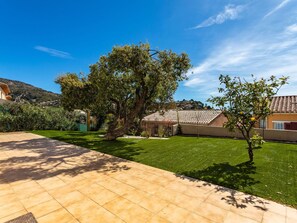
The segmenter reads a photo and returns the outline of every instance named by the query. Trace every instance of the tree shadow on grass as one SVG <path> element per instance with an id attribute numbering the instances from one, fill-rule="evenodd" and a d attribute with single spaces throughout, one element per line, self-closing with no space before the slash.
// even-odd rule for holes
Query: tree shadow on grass
<path id="1" fill-rule="evenodd" d="M 16 141 L 0 142 L 1 153 L 0 164 L 0 183 L 2 182 L 10 183 L 28 179 L 37 180 L 44 179 L 60 175 L 76 176 L 86 172 L 94 171 L 100 173 L 123 171 L 130 169 L 127 165 L 128 161 L 120 158 L 96 152 L 62 142 L 45 138 L 34 138 L 32 139 Z M 129 148 L 129 153 L 121 157 L 133 159 L 133 156 L 139 153 L 140 148 L 136 147 L 130 147 L 133 142 L 119 141 L 110 150 L 121 150 L 121 148 Z M 91 141 L 81 137 L 71 138 L 76 142 L 74 144 L 82 146 L 90 145 Z M 99 141 L 94 143 L 94 145 L 99 148 L 103 147 L 106 151 L 111 144 L 106 144 L 106 142 Z M 52 137 L 56 139 L 60 137 Z M 122 150 L 119 154 L 123 154 Z"/>
<path id="2" fill-rule="evenodd" d="M 143 152 L 143 149 L 137 146 L 136 147 L 136 143 L 130 140 L 122 140 L 108 141 L 98 136 L 98 133 L 87 133 L 75 132 L 71 132 L 66 135 L 66 137 L 64 136 L 53 136 L 49 138 L 51 138 L 59 141 L 63 141 L 72 144 L 91 149 L 100 152 L 116 156 L 124 159 L 131 160 L 131 161 L 135 160 L 134 156 L 136 156 Z M 92 138 L 88 138 L 91 134 Z"/>
<path id="3" fill-rule="evenodd" d="M 205 181 L 198 187 L 214 187 L 215 192 L 221 195 L 221 200 L 223 200 L 228 204 L 233 206 L 237 208 L 246 208 L 249 204 L 254 206 L 255 208 L 266 211 L 265 205 L 265 201 L 262 200 L 252 195 L 249 195 L 238 192 L 237 190 L 242 191 L 246 188 L 250 187 L 261 182 L 255 179 L 251 176 L 256 173 L 256 167 L 253 163 L 249 162 L 244 162 L 237 165 L 231 165 L 227 162 L 225 163 L 213 164 L 213 165 L 201 170 L 188 171 L 177 174 L 178 177 L 192 181 L 197 182 L 202 182 L 199 180 Z"/>

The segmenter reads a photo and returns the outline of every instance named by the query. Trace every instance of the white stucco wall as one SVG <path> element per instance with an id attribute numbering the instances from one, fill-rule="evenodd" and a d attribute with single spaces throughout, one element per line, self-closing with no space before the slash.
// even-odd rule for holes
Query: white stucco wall
<path id="1" fill-rule="evenodd" d="M 6 95 L 2 88 L 0 86 L 0 99 L 6 100 Z"/>

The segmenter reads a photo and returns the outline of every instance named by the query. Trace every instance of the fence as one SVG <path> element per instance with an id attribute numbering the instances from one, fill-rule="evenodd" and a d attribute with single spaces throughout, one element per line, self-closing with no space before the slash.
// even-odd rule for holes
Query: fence
<path id="1" fill-rule="evenodd" d="M 227 129 L 222 127 L 220 127 L 200 126 L 188 124 L 180 124 L 182 132 L 182 134 L 187 135 L 195 135 L 208 136 L 223 137 L 242 138 L 242 137 L 241 133 L 237 130 L 235 132 L 231 132 Z M 291 142 L 297 142 L 297 131 L 287 130 L 283 130 L 263 129 L 255 129 L 256 133 L 257 132 L 266 140 L 286 141 Z M 177 130 L 177 125 L 173 125 L 173 134 L 176 134 Z"/>

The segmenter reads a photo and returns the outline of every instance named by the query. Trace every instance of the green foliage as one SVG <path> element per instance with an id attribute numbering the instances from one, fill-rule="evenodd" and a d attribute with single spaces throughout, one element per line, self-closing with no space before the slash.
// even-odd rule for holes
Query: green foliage
<path id="1" fill-rule="evenodd" d="M 251 139 L 252 148 L 261 148 L 262 146 L 265 142 L 263 139 L 264 138 L 257 133 L 256 133 L 251 137 L 250 141 Z"/>
<path id="2" fill-rule="evenodd" d="M 141 133 L 141 137 L 149 138 L 150 135 L 148 131 L 142 131 Z"/>
<path id="3" fill-rule="evenodd" d="M 34 105 L 28 104 L 11 103 L 7 103 L 0 106 L 1 107 L 0 114 L 0 131 L 13 131 L 36 130 L 45 130 L 49 129 L 54 130 L 73 130 L 77 129 L 75 120 L 76 120 L 75 114 L 66 111 L 61 108 L 47 107 L 42 107 Z"/>
<path id="4" fill-rule="evenodd" d="M 165 128 L 164 127 L 160 125 L 158 128 L 158 136 L 160 137 L 164 137 L 165 135 Z"/>
<path id="5" fill-rule="evenodd" d="M 135 127 L 135 121 L 139 127 L 140 123 L 145 113 L 152 105 L 165 103 L 171 101 L 172 97 L 178 86 L 178 82 L 186 79 L 185 74 L 190 67 L 190 61 L 186 53 L 176 54 L 169 50 L 161 51 L 152 50 L 148 44 L 140 44 L 138 45 L 115 46 L 107 55 L 101 56 L 98 62 L 90 66 L 90 74 L 85 77 L 80 77 L 76 74 L 69 73 L 58 78 L 57 81 L 61 86 L 62 96 L 62 102 L 65 108 L 69 109 L 78 108 L 83 109 L 87 108 L 93 110 L 99 111 L 103 114 L 113 114 L 112 118 L 109 123 L 107 137 L 109 139 L 114 139 L 121 135 L 129 133 L 130 129 Z"/>
<path id="6" fill-rule="evenodd" d="M 240 77 L 234 77 L 233 79 L 229 76 L 220 75 L 219 79 L 221 85 L 225 85 L 218 89 L 222 96 L 213 97 L 208 100 L 210 102 L 221 109 L 228 120 L 224 126 L 233 132 L 236 128 L 240 130 L 248 145 L 250 161 L 253 160 L 252 146 L 250 138 L 250 133 L 252 129 L 259 120 L 260 118 L 264 118 L 271 114 L 270 105 L 273 96 L 277 94 L 278 90 L 285 84 L 287 83 L 288 77 L 282 77 L 277 79 L 274 75 L 267 79 L 262 78 L 258 80 L 252 76 L 253 81 L 249 82 L 245 80 L 242 81 Z"/>

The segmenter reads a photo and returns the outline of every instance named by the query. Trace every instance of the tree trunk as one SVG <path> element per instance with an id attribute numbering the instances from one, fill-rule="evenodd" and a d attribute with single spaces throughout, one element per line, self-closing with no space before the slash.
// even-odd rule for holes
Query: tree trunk
<path id="1" fill-rule="evenodd" d="M 251 142 L 248 142 L 248 151 L 250 162 L 253 162 L 253 151 Z"/>

